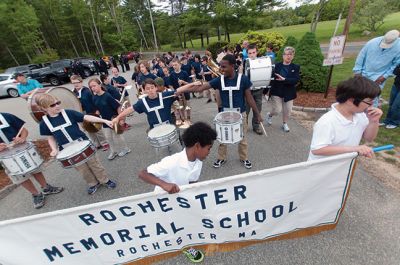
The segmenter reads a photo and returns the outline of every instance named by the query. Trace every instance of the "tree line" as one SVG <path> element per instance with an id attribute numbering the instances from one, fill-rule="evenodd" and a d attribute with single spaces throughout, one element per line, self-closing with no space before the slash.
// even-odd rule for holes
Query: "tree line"
<path id="1" fill-rule="evenodd" d="M 300 0 L 303 4 L 296 8 L 287 8 L 285 0 L 159 0 L 155 1 L 147 0 L 2 0 L 0 4 L 0 51 L 1 55 L 0 68 L 29 63 L 41 63 L 61 58 L 88 57 L 117 54 L 128 51 L 143 49 L 154 49 L 155 46 L 150 16 L 150 10 L 153 17 L 158 46 L 169 43 L 174 48 L 184 48 L 192 46 L 191 40 L 200 38 L 203 47 L 209 45 L 209 36 L 218 36 L 218 39 L 230 42 L 230 34 L 249 30 L 253 30 L 336 19 L 339 13 L 343 12 L 343 17 L 347 15 L 349 0 L 320 0 L 317 4 L 308 0 Z M 398 0 L 358 0 L 362 2 L 369 1 L 382 1 L 399 11 L 400 5 Z"/>

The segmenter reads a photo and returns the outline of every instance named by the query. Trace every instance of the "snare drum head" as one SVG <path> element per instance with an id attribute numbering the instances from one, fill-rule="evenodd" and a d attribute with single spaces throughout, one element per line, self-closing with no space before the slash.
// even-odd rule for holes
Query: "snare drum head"
<path id="1" fill-rule="evenodd" d="M 59 152 L 56 158 L 58 159 L 62 159 L 67 157 L 71 157 L 72 155 L 80 153 L 84 148 L 91 144 L 92 143 L 88 140 L 83 140 L 85 141 L 79 141 L 68 144 L 64 149 Z"/>
<path id="2" fill-rule="evenodd" d="M 226 123 L 230 124 L 238 122 L 242 119 L 242 115 L 238 112 L 229 111 L 225 111 L 225 112 L 218 113 L 216 117 L 215 116 L 215 121 L 218 123 L 226 124 Z"/>
<path id="3" fill-rule="evenodd" d="M 76 96 L 70 89 L 63 87 L 55 87 L 53 88 L 48 88 L 40 89 L 31 94 L 28 100 L 28 107 L 34 120 L 37 122 L 40 122 L 44 113 L 39 107 L 36 102 L 35 98 L 39 95 L 43 93 L 47 93 L 58 98 L 61 102 L 61 108 L 75 110 L 82 113 L 82 108 L 81 104 L 79 100 Z"/>
<path id="4" fill-rule="evenodd" d="M 168 124 L 165 124 L 158 126 L 152 129 L 148 132 L 148 137 L 151 138 L 156 138 L 167 135 L 173 132 L 176 128 L 174 125 Z"/>
<path id="5" fill-rule="evenodd" d="M 29 142 L 25 142 L 25 143 L 14 145 L 13 146 L 6 149 L 4 151 L 0 152 L 0 157 L 8 157 L 13 156 L 33 146 L 33 144 Z"/>

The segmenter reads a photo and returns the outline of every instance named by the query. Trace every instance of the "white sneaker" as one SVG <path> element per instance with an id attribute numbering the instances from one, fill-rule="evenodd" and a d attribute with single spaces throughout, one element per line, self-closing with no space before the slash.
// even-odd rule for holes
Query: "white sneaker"
<path id="1" fill-rule="evenodd" d="M 393 129 L 397 128 L 397 126 L 392 124 L 389 124 L 384 127 L 387 129 Z"/>
<path id="2" fill-rule="evenodd" d="M 107 160 L 113 160 L 117 155 L 117 153 L 115 152 L 113 152 L 109 154 L 107 158 L 109 159 Z"/>
<path id="3" fill-rule="evenodd" d="M 124 148 L 121 152 L 118 153 L 118 156 L 121 157 L 122 157 L 131 152 L 132 151 L 128 148 Z"/>
<path id="4" fill-rule="evenodd" d="M 268 112 L 266 117 L 266 121 L 270 126 L 272 123 L 272 116 L 270 116 L 270 112 Z"/>
<path id="5" fill-rule="evenodd" d="M 283 123 L 282 128 L 284 131 L 285 132 L 289 132 L 290 130 L 289 125 L 288 127 L 287 123 Z"/>

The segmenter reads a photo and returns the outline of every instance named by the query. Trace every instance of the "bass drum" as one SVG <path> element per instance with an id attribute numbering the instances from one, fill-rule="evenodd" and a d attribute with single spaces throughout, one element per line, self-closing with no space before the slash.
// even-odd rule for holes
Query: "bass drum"
<path id="1" fill-rule="evenodd" d="M 29 96 L 28 101 L 28 105 L 29 111 L 32 117 L 36 122 L 40 122 L 45 114 L 37 104 L 35 98 L 42 93 L 46 93 L 56 97 L 61 101 L 61 108 L 66 109 L 71 109 L 79 112 L 83 112 L 81 104 L 79 100 L 76 96 L 70 89 L 63 87 L 54 87 L 52 88 L 43 88 L 37 90 Z"/>
<path id="2" fill-rule="evenodd" d="M 272 74 L 272 65 L 270 57 L 266 56 L 268 57 L 262 57 L 254 59 L 247 59 L 246 63 L 245 74 L 245 75 L 249 77 L 253 85 L 252 90 L 256 90 L 262 88 L 268 87 L 270 83 Z"/>

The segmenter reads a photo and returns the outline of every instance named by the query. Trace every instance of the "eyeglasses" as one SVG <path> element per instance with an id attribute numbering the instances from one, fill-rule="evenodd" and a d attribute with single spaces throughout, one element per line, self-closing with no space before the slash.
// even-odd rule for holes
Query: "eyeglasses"
<path id="1" fill-rule="evenodd" d="M 53 107 L 57 106 L 61 104 L 61 101 L 58 101 L 48 106 L 51 108 L 55 108 Z"/>
<path id="2" fill-rule="evenodd" d="M 364 100 L 361 100 L 361 102 L 362 102 L 368 105 L 368 106 L 372 106 L 373 104 L 373 102 L 368 102 Z"/>
<path id="3" fill-rule="evenodd" d="M 285 53 L 282 55 L 289 56 L 293 56 L 293 54 L 291 53 Z"/>

